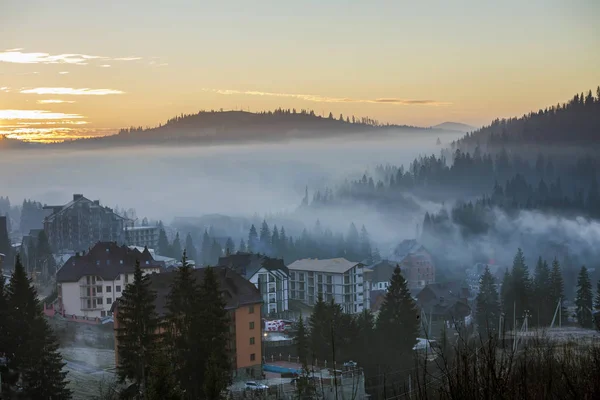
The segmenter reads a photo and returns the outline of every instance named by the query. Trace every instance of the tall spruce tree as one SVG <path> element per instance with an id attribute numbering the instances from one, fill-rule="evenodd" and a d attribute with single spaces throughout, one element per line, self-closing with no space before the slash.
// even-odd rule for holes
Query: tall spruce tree
<path id="1" fill-rule="evenodd" d="M 223 254 L 221 245 L 214 238 L 211 246 L 211 250 L 210 265 L 214 266 L 218 264 L 219 259 Z"/>
<path id="2" fill-rule="evenodd" d="M 497 332 L 500 313 L 500 308 L 497 289 L 496 291 L 495 279 L 486 265 L 485 270 L 480 279 L 480 288 L 476 298 L 476 318 L 479 334 L 483 337 L 496 334 Z"/>
<path id="3" fill-rule="evenodd" d="M 505 316 L 505 327 L 512 327 L 512 319 L 509 319 L 509 315 L 512 315 L 512 309 L 513 305 L 512 282 L 512 278 L 509 270 L 506 268 L 503 278 L 501 286 L 501 307 L 503 312 Z"/>
<path id="4" fill-rule="evenodd" d="M 185 252 L 182 258 L 182 266 L 177 269 L 167 299 L 166 336 L 166 343 L 170 348 L 171 362 L 174 366 L 174 373 L 186 395 L 186 399 L 197 399 L 203 397 L 203 381 L 197 375 L 205 369 L 206 357 L 202 350 L 200 338 L 204 335 L 204 329 L 206 321 L 203 321 L 201 298 L 202 298 L 200 287 L 195 278 L 192 268 L 188 264 Z"/>
<path id="5" fill-rule="evenodd" d="M 306 369 L 308 364 L 309 347 L 309 335 L 306 328 L 303 316 L 301 313 L 296 325 L 296 335 L 295 337 L 298 357 L 301 364 L 304 369 Z"/>
<path id="6" fill-rule="evenodd" d="M 329 359 L 331 362 L 331 352 L 330 348 L 331 338 L 331 334 L 329 324 L 329 315 L 328 306 L 320 294 L 313 308 L 313 312 L 310 317 L 309 321 L 310 333 L 310 345 L 312 354 L 319 360 L 323 361 Z"/>
<path id="7" fill-rule="evenodd" d="M 201 262 L 198 258 L 198 254 L 191 235 L 189 232 L 186 237 L 185 249 L 187 257 L 193 260 L 197 263 L 195 264 L 200 264 Z"/>
<path id="8" fill-rule="evenodd" d="M 576 315 L 578 323 L 583 327 L 591 329 L 593 325 L 592 308 L 593 304 L 592 285 L 586 267 L 582 266 L 579 273 L 577 281 L 577 288 L 575 304 L 576 304 Z"/>
<path id="9" fill-rule="evenodd" d="M 119 354 L 119 364 L 117 368 L 118 377 L 121 382 L 128 380 L 133 382 L 146 390 L 148 386 L 148 378 L 151 364 L 156 352 L 159 339 L 159 318 L 156 312 L 154 302 L 156 295 L 150 287 L 150 276 L 143 274 L 139 260 L 136 260 L 133 282 L 127 285 L 118 301 L 117 316 L 118 323 L 117 334 L 118 343 L 117 350 Z"/>
<path id="10" fill-rule="evenodd" d="M 37 298 L 37 294 L 22 265 L 18 255 L 7 292 L 8 320 L 8 344 L 9 348 L 7 356 L 10 383 L 15 383 L 20 376 L 22 383 L 21 398 L 42 399 L 71 399 L 71 392 L 67 387 L 66 374 L 62 370 L 65 365 L 58 350 L 58 341 L 44 317 L 41 306 Z"/>
<path id="11" fill-rule="evenodd" d="M 270 254 L 271 248 L 271 234 L 270 229 L 268 225 L 264 219 L 261 227 L 259 239 L 260 245 L 259 252 L 262 253 L 266 254 Z"/>
<path id="12" fill-rule="evenodd" d="M 527 267 L 522 250 L 519 248 L 514 258 L 511 274 L 511 284 L 512 302 L 509 302 L 508 307 L 508 314 L 512 320 L 520 321 L 523 319 L 526 312 L 531 313 L 532 286 Z"/>
<path id="13" fill-rule="evenodd" d="M 222 393 L 230 383 L 230 355 L 228 350 L 229 334 L 229 316 L 225 308 L 225 304 L 215 270 L 209 267 L 204 270 L 204 277 L 200 285 L 201 317 L 205 325 L 200 339 L 202 352 L 205 356 L 204 373 L 199 375 L 203 377 L 203 391 L 206 399 L 219 399 Z"/>
<path id="14" fill-rule="evenodd" d="M 543 261 L 540 256 L 536 265 L 534 279 L 534 286 L 533 290 L 534 296 L 534 302 L 532 302 L 534 317 L 534 321 L 540 326 L 548 326 L 551 321 L 555 307 L 552 306 L 551 295 L 551 283 L 550 270 L 546 261 Z"/>
<path id="15" fill-rule="evenodd" d="M 416 305 L 409 291 L 406 280 L 402 275 L 399 266 L 396 266 L 376 322 L 376 333 L 378 349 L 377 356 L 382 372 L 386 372 L 405 370 L 411 367 L 413 362 L 413 347 L 417 342 L 420 326 Z M 399 382 L 404 378 L 401 373 L 394 377 L 394 381 Z"/>
<path id="16" fill-rule="evenodd" d="M 235 245 L 231 237 L 228 237 L 228 238 L 225 245 L 225 251 L 226 255 L 230 255 L 235 253 L 236 249 L 235 250 Z"/>
<path id="17" fill-rule="evenodd" d="M 595 301 L 594 302 L 594 309 L 596 310 L 600 310 L 600 279 L 597 284 Z"/>
<path id="18" fill-rule="evenodd" d="M 207 230 L 205 230 L 203 235 L 201 247 L 201 255 L 202 265 L 210 265 L 211 263 L 211 255 L 212 241 L 209 234 Z"/>
<path id="19" fill-rule="evenodd" d="M 560 301 L 560 311 L 561 321 L 558 320 L 559 316 L 557 315 L 555 324 L 559 325 L 559 323 L 566 323 L 568 318 L 567 312 L 565 307 L 563 306 L 565 297 L 564 292 L 564 283 L 563 279 L 562 270 L 559 262 L 556 257 L 553 261 L 552 265 L 551 276 L 550 274 L 551 290 L 550 295 L 553 317 L 556 310 L 556 308 Z"/>
<path id="20" fill-rule="evenodd" d="M 240 238 L 240 243 L 238 248 L 239 250 L 239 252 L 245 252 L 247 251 L 246 242 L 245 244 L 243 237 L 241 240 Z"/>
<path id="21" fill-rule="evenodd" d="M 159 234 L 158 244 L 158 248 L 157 250 L 159 254 L 165 256 L 169 256 L 171 253 L 171 248 L 166 233 L 164 229 L 160 229 Z"/>
<path id="22" fill-rule="evenodd" d="M 148 386 L 146 392 L 145 391 L 147 400 L 183 400 L 184 396 L 173 370 L 173 366 L 169 357 L 164 350 L 159 350 L 154 354 L 154 358 L 150 367 L 148 379 Z"/>
<path id="23" fill-rule="evenodd" d="M 360 236 L 360 243 L 361 261 L 366 261 L 368 265 L 373 262 L 372 252 L 371 248 L 370 239 L 369 235 L 364 225 L 363 225 L 361 229 Z"/>
<path id="24" fill-rule="evenodd" d="M 253 253 L 258 251 L 258 234 L 256 229 L 254 225 L 251 225 L 248 238 L 247 247 L 248 252 Z"/>
<path id="25" fill-rule="evenodd" d="M 358 232 L 354 223 L 351 223 L 346 237 L 345 247 L 345 255 L 347 259 L 351 261 L 355 261 L 359 262 L 361 257 L 360 252 L 360 241 Z"/>
<path id="26" fill-rule="evenodd" d="M 171 246 L 171 257 L 177 259 L 179 259 L 182 255 L 182 250 L 181 243 L 179 235 L 179 232 L 177 232 L 174 240 Z"/>

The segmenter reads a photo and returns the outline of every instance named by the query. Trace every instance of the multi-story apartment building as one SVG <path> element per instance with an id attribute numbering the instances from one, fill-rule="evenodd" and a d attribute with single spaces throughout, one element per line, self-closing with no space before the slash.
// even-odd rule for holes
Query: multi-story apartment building
<path id="1" fill-rule="evenodd" d="M 363 278 L 363 264 L 349 261 L 343 258 L 333 259 L 304 259 L 296 261 L 288 266 L 290 277 L 290 299 L 302 301 L 310 306 L 314 305 L 320 296 L 326 301 L 332 301 L 341 305 L 344 312 L 349 313 L 359 313 L 369 308 L 369 289 Z"/>
<path id="2" fill-rule="evenodd" d="M 58 298 L 59 308 L 64 315 L 94 318 L 101 318 L 109 315 L 113 302 L 120 297 L 127 284 L 132 282 L 136 261 L 139 261 L 144 273 L 158 273 L 161 269 L 161 264 L 155 261 L 147 249 L 142 252 L 136 249 L 131 249 L 125 246 L 119 246 L 114 242 L 99 242 L 86 254 L 77 254 L 69 258 L 65 264 L 57 271 Z"/>
<path id="3" fill-rule="evenodd" d="M 410 289 L 422 289 L 427 285 L 435 282 L 435 266 L 432 258 L 429 252 L 419 243 L 415 240 L 404 240 L 395 248 L 393 253 L 389 259 L 389 264 L 394 266 L 399 265 L 403 275 L 407 282 Z M 387 277 L 384 273 L 383 278 Z M 389 276 L 391 279 L 391 272 Z"/>
<path id="4" fill-rule="evenodd" d="M 230 319 L 230 331 L 229 346 L 231 357 L 232 376 L 237 380 L 252 377 L 259 378 L 262 373 L 262 349 L 261 310 L 262 296 L 254 285 L 239 274 L 228 267 L 214 267 Z M 156 292 L 155 305 L 156 311 L 161 318 L 167 314 L 167 298 L 176 273 L 172 272 L 167 272 L 150 276 L 150 288 Z M 119 302 L 113 304 L 115 336 L 115 348 L 118 348 L 116 333 L 119 328 L 119 321 L 118 314 Z M 193 275 L 197 282 L 201 284 L 206 268 L 193 269 Z M 115 354 L 117 366 L 119 361 L 118 350 Z"/>
<path id="5" fill-rule="evenodd" d="M 289 294 L 289 271 L 282 259 L 277 259 L 257 254 L 237 252 L 238 253 L 219 258 L 218 264 L 232 269 L 255 285 L 259 290 L 263 298 L 262 314 L 267 316 L 287 311 L 289 308 L 288 298 Z"/>
<path id="6" fill-rule="evenodd" d="M 99 200 L 92 201 L 86 198 L 81 194 L 74 194 L 71 202 L 62 206 L 45 206 L 51 213 L 44 220 L 44 228 L 50 244 L 55 252 L 69 250 L 76 251 L 85 251 L 99 241 L 114 241 L 123 242 L 124 236 L 124 227 L 125 219 L 113 212 L 111 208 L 101 206 Z"/>
<path id="7" fill-rule="evenodd" d="M 132 246 L 147 247 L 151 249 L 156 249 L 158 246 L 159 231 L 159 227 L 155 226 L 126 226 L 124 229 L 124 233 L 125 241 L 127 245 Z"/>

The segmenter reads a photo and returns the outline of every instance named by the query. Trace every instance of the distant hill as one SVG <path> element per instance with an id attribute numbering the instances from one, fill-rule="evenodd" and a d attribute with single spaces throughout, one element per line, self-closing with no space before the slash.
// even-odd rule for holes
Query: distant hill
<path id="1" fill-rule="evenodd" d="M 520 146 L 527 145 L 576 146 L 581 147 L 596 146 L 600 145 L 600 87 L 598 87 L 595 97 L 591 90 L 586 94 L 577 94 L 568 102 L 529 113 L 519 118 L 497 119 L 490 124 L 467 135 L 455 143 L 458 147 L 465 148 L 477 146 L 486 146 L 499 147 L 513 145 Z"/>
<path id="2" fill-rule="evenodd" d="M 431 129 L 400 125 L 382 124 L 375 120 L 367 118 L 342 117 L 334 118 L 331 114 L 327 117 L 321 117 L 310 111 L 300 111 L 279 109 L 271 112 L 254 113 L 242 111 L 202 111 L 196 114 L 178 116 L 167 121 L 167 123 L 153 128 L 135 128 L 123 129 L 117 135 L 75 140 L 55 145 L 59 146 L 94 147 L 144 145 L 220 144 L 225 143 L 266 142 L 294 139 L 317 138 L 329 138 L 353 135 L 373 134 L 373 132 L 386 132 L 402 130 L 420 130 Z"/>
<path id="3" fill-rule="evenodd" d="M 476 128 L 472 126 L 466 124 L 454 122 L 445 122 L 434 126 L 432 126 L 432 129 L 437 129 L 449 131 L 454 131 L 466 133 L 469 132 L 476 130 Z"/>

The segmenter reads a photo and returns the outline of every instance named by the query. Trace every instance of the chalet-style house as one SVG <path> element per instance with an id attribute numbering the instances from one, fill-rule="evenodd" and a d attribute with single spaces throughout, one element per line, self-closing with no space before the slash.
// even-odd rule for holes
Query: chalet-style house
<path id="1" fill-rule="evenodd" d="M 137 249 L 131 249 L 126 246 L 120 246 L 113 242 L 98 242 L 87 254 L 77 254 L 69 258 L 63 266 L 58 270 L 56 275 L 58 290 L 58 308 L 63 315 L 93 318 L 102 318 L 110 315 L 112 303 L 121 296 L 126 285 L 133 280 L 133 274 L 137 259 L 144 273 L 160 273 L 162 264 L 155 261 L 147 249 L 141 252 Z"/>
<path id="2" fill-rule="evenodd" d="M 290 277 L 290 299 L 301 301 L 313 307 L 320 295 L 326 301 L 332 301 L 342 306 L 344 313 L 359 313 L 369 307 L 369 287 L 365 283 L 363 276 L 363 264 L 349 261 L 343 258 L 336 258 L 332 259 L 306 259 L 298 260 L 288 266 Z"/>
<path id="3" fill-rule="evenodd" d="M 52 249 L 56 252 L 68 250 L 78 252 L 85 251 L 98 242 L 115 242 L 124 243 L 124 229 L 125 219 L 113 212 L 111 208 L 101 206 L 99 200 L 92 201 L 86 198 L 81 194 L 74 194 L 72 201 L 65 205 L 59 206 L 45 206 L 44 208 L 50 210 L 50 214 L 44 220 L 44 229 Z"/>
<path id="4" fill-rule="evenodd" d="M 444 326 L 452 329 L 458 326 L 463 326 L 468 322 L 468 318 L 471 314 L 471 308 L 468 301 L 470 296 L 469 289 L 459 282 L 448 282 L 446 283 L 440 283 L 430 284 L 426 286 L 416 296 L 418 309 L 420 309 L 421 315 L 426 324 L 431 324 L 431 334 L 435 336 L 439 334 Z"/>
<path id="5" fill-rule="evenodd" d="M 238 253 L 219 258 L 218 265 L 227 267 L 232 269 L 255 285 L 263 296 L 262 315 L 267 316 L 287 311 L 289 308 L 288 289 L 289 291 L 289 271 L 282 259 L 277 259 L 258 254 L 246 253 L 238 252 Z"/>
<path id="6" fill-rule="evenodd" d="M 262 373 L 262 350 L 261 307 L 263 300 L 261 293 L 254 285 L 239 274 L 228 267 L 214 267 L 227 310 L 230 316 L 230 337 L 229 346 L 231 353 L 232 374 L 235 379 L 243 379 L 251 377 L 260 377 Z M 156 311 L 161 318 L 167 314 L 167 297 L 170 291 L 176 272 L 166 272 L 150 276 L 150 288 L 156 292 L 155 305 Z M 115 348 L 118 348 L 116 331 L 119 327 L 118 316 L 119 301 L 113 305 L 115 336 Z M 202 282 L 206 268 L 194 269 L 193 274 L 198 283 Z M 118 351 L 115 352 L 116 363 L 118 366 Z"/>
<path id="7" fill-rule="evenodd" d="M 435 282 L 435 266 L 431 255 L 422 245 L 415 240 L 403 240 L 394 250 L 388 261 L 388 264 L 381 264 L 385 271 L 391 272 L 387 278 L 387 273 L 383 273 L 378 277 L 379 281 L 372 280 L 373 285 L 388 281 L 394 268 L 397 263 L 400 267 L 403 275 L 407 282 L 410 290 L 421 289 L 427 285 Z M 378 266 L 371 266 L 370 269 L 376 270 Z"/>

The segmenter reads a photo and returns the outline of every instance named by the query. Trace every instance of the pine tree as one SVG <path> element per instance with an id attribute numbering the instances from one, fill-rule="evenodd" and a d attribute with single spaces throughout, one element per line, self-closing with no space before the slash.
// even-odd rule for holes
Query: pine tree
<path id="1" fill-rule="evenodd" d="M 309 340 L 309 336 L 305 326 L 304 319 L 301 313 L 296 325 L 296 337 L 295 337 L 298 356 L 301 364 L 304 369 L 306 369 L 308 364 Z"/>
<path id="2" fill-rule="evenodd" d="M 222 249 L 220 244 L 214 239 L 213 240 L 211 247 L 210 265 L 214 266 L 218 264 L 220 256 L 221 258 L 222 256 Z"/>
<path id="3" fill-rule="evenodd" d="M 561 267 L 557 259 L 555 258 L 552 264 L 552 268 L 550 277 L 551 287 L 550 296 L 553 316 L 559 301 L 561 302 L 560 308 L 561 308 L 560 314 L 562 317 L 560 323 L 566 323 L 568 318 L 565 306 L 563 306 L 565 297 L 564 294 L 564 285 Z M 555 323 L 558 325 L 559 323 L 557 314 L 557 319 Z"/>
<path id="4" fill-rule="evenodd" d="M 165 256 L 169 256 L 171 253 L 171 249 L 166 233 L 164 229 L 160 229 L 159 233 L 158 246 L 157 252 L 161 255 Z"/>
<path id="5" fill-rule="evenodd" d="M 310 333 L 310 345 L 312 354 L 319 360 L 324 360 L 329 359 L 331 362 L 331 355 L 332 353 L 330 348 L 331 338 L 331 334 L 329 324 L 329 317 L 327 304 L 323 299 L 320 294 L 313 308 L 313 312 L 310 317 L 309 321 Z"/>
<path id="6" fill-rule="evenodd" d="M 235 245 L 231 237 L 228 237 L 225 247 L 226 254 L 230 255 L 235 253 Z"/>
<path id="7" fill-rule="evenodd" d="M 546 326 L 550 324 L 555 307 L 552 306 L 551 295 L 551 287 L 550 270 L 547 263 L 539 257 L 535 270 L 534 283 L 534 287 L 533 291 L 534 295 L 535 303 L 533 304 L 534 312 L 537 317 L 535 320 L 540 326 Z"/>
<path id="8" fill-rule="evenodd" d="M 168 356 L 164 350 L 156 352 L 149 371 L 148 382 L 148 387 L 146 391 L 146 400 L 183 400 L 184 396 L 182 392 L 173 370 L 173 366 Z"/>
<path id="9" fill-rule="evenodd" d="M 363 225 L 361 229 L 360 238 L 360 253 L 361 261 L 366 261 L 370 265 L 373 261 L 370 240 L 369 235 L 364 225 Z"/>
<path id="10" fill-rule="evenodd" d="M 600 310 L 600 279 L 597 284 L 596 295 L 594 303 L 594 309 L 596 310 Z"/>
<path id="11" fill-rule="evenodd" d="M 239 252 L 243 252 L 242 253 L 247 251 L 247 248 L 245 243 L 243 239 L 244 238 L 240 239 L 239 250 Z"/>
<path id="12" fill-rule="evenodd" d="M 200 286 L 201 319 L 205 324 L 201 338 L 201 350 L 205 356 L 203 391 L 206 399 L 218 399 L 230 383 L 230 356 L 228 351 L 229 333 L 229 317 L 227 313 L 215 270 L 209 267 L 204 270 L 204 277 Z"/>
<path id="13" fill-rule="evenodd" d="M 138 387 L 142 387 L 146 390 L 148 383 L 149 368 L 155 355 L 159 336 L 157 332 L 159 327 L 159 319 L 155 309 L 154 301 L 157 295 L 150 289 L 150 280 L 149 275 L 144 275 L 140 266 L 140 262 L 136 260 L 133 282 L 128 284 L 119 299 L 117 316 L 118 322 L 117 337 L 118 341 L 119 363 L 117 369 L 119 381 L 123 383 L 126 379 L 135 383 Z"/>
<path id="14" fill-rule="evenodd" d="M 177 259 L 179 259 L 182 255 L 182 251 L 179 233 L 177 232 L 174 240 L 171 247 L 171 257 Z"/>
<path id="15" fill-rule="evenodd" d="M 7 292 L 8 320 L 8 367 L 11 372 L 11 382 L 16 382 L 19 376 L 22 380 L 23 390 L 21 394 L 23 398 L 40 399 L 71 399 L 71 392 L 67 388 L 66 373 L 61 370 L 65 366 L 58 350 L 58 341 L 45 319 L 36 292 L 27 276 L 18 256 L 17 256 L 14 269 Z"/>
<path id="16" fill-rule="evenodd" d="M 376 322 L 376 333 L 378 348 L 377 356 L 383 372 L 404 370 L 412 366 L 413 347 L 417 342 L 420 327 L 416 305 L 408 289 L 406 280 L 402 275 L 398 265 L 394 271 Z M 400 380 L 404 377 L 400 374 L 395 376 L 395 380 Z"/>
<path id="17" fill-rule="evenodd" d="M 210 236 L 206 230 L 205 229 L 203 236 L 201 248 L 202 258 L 202 264 L 206 266 L 211 264 L 211 254 L 212 242 Z"/>
<path id="18" fill-rule="evenodd" d="M 274 225 L 272 235 L 270 240 L 271 242 L 271 256 L 279 258 L 280 256 L 280 246 L 279 233 L 278 229 L 276 225 Z"/>
<path id="19" fill-rule="evenodd" d="M 510 316 L 511 321 L 515 320 L 519 321 L 523 318 L 525 313 L 531 311 L 532 287 L 527 266 L 524 257 L 522 250 L 519 248 L 515 256 L 511 273 L 511 282 L 512 304 L 509 303 L 508 315 Z M 511 304 L 514 308 L 510 308 Z"/>
<path id="20" fill-rule="evenodd" d="M 351 222 L 346 238 L 345 246 L 346 246 L 345 250 L 345 254 L 346 258 L 350 261 L 355 261 L 359 262 L 361 257 L 360 254 L 360 244 L 359 235 L 355 225 Z"/>
<path id="21" fill-rule="evenodd" d="M 579 273 L 577 283 L 577 291 L 575 303 L 576 305 L 576 315 L 578 323 L 583 327 L 590 329 L 593 327 L 592 308 L 593 303 L 592 288 L 591 282 L 586 267 L 582 266 Z"/>
<path id="22" fill-rule="evenodd" d="M 269 254 L 271 249 L 271 233 L 268 225 L 264 219 L 261 227 L 259 240 L 260 244 L 260 248 L 259 251 L 260 253 Z"/>
<path id="23" fill-rule="evenodd" d="M 188 257 L 193 260 L 198 264 L 200 264 L 200 260 L 198 259 L 198 255 L 197 250 L 193 242 L 192 236 L 189 232 L 186 237 L 186 240 L 185 249 L 187 257 Z"/>
<path id="24" fill-rule="evenodd" d="M 249 233 L 247 245 L 248 252 L 253 253 L 258 251 L 258 234 L 256 229 L 254 225 L 251 225 L 251 227 Z"/>
<path id="25" fill-rule="evenodd" d="M 498 295 L 495 284 L 495 280 L 488 267 L 486 266 L 485 270 L 480 279 L 480 288 L 476 298 L 476 319 L 480 335 L 483 337 L 494 334 L 498 328 L 498 321 L 500 314 L 500 307 L 498 297 Z"/>
<path id="26" fill-rule="evenodd" d="M 288 239 L 286 235 L 284 227 L 282 226 L 280 230 L 279 237 L 279 257 L 285 260 L 286 261 L 288 261 Z"/>
<path id="27" fill-rule="evenodd" d="M 205 321 L 202 320 L 201 290 L 187 261 L 185 253 L 182 259 L 182 266 L 177 269 L 167 298 L 166 337 L 166 343 L 170 347 L 168 351 L 171 356 L 171 362 L 175 370 L 175 375 L 181 387 L 186 393 L 188 399 L 202 398 L 203 388 L 203 383 L 198 376 L 199 371 L 203 371 L 206 361 L 205 355 L 202 351 L 200 339 L 204 334 Z"/>

